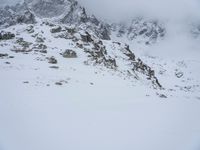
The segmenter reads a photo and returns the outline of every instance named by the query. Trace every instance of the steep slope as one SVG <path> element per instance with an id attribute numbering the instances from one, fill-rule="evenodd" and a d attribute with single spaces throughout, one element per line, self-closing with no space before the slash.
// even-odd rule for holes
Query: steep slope
<path id="1" fill-rule="evenodd" d="M 28 7 L 27 6 L 26 4 L 18 4 L 15 6 L 7 6 L 3 8 L 0 8 L 0 28 L 4 28 L 14 25 L 22 23 L 31 24 L 37 23 L 36 22 L 36 21 L 35 17 Z"/>
<path id="2" fill-rule="evenodd" d="M 73 0 L 65 0 L 59 1 L 60 0 L 56 1 L 38 1 L 30 3 L 29 2 L 29 6 L 35 13 L 35 14 L 41 18 L 51 18 L 51 20 L 53 20 L 59 23 L 76 26 L 74 27 L 79 28 L 81 28 L 88 31 L 89 32 L 91 32 L 100 38 L 106 40 L 110 40 L 109 31 L 107 27 L 103 22 L 98 20 L 94 15 L 90 16 L 87 13 L 84 8 L 79 5 L 77 1 Z M 52 19 L 52 17 L 57 17 L 54 19 Z M 59 12 L 58 12 L 54 10 L 59 10 Z"/>
<path id="3" fill-rule="evenodd" d="M 163 59 L 148 57 L 139 58 L 149 64 L 156 70 L 156 75 L 167 90 L 155 90 L 152 86 L 152 80 L 146 80 L 148 76 L 143 73 L 142 69 L 144 65 L 135 57 L 133 52 L 129 52 L 129 48 L 122 43 L 102 40 L 83 31 L 71 29 L 69 26 L 52 23 L 46 22 L 39 22 L 33 25 L 17 25 L 4 29 L 0 43 L 1 48 L 0 53 L 0 92 L 0 118 L 1 122 L 0 127 L 0 139 L 1 147 L 5 150 L 53 150 L 57 149 L 62 150 L 70 149 L 74 150 L 85 149 L 92 150 L 97 149 L 114 150 L 129 149 L 152 150 L 159 149 L 166 150 L 170 150 L 175 147 L 182 150 L 194 149 L 198 149 L 199 145 L 200 124 L 199 117 L 200 110 L 199 95 L 199 86 L 194 89 L 189 87 L 180 89 L 173 86 L 182 84 L 180 88 L 188 84 L 193 83 L 198 84 L 198 71 L 192 70 L 200 67 L 200 62 L 190 62 L 189 67 L 187 61 L 176 64 L 176 61 L 169 62 Z M 176 68 L 181 69 L 185 73 L 182 74 L 177 71 L 177 78 L 174 72 Z M 138 66 L 138 70 L 131 70 L 135 65 Z M 191 76 L 194 77 L 191 81 L 186 79 Z M 188 72 L 192 71 L 192 75 Z"/>
<path id="4" fill-rule="evenodd" d="M 66 43 L 70 43 L 74 46 L 67 46 L 64 48 L 56 48 L 58 54 L 62 52 L 63 55 L 70 55 L 65 57 L 77 56 L 77 50 L 83 52 L 78 56 L 86 56 L 82 62 L 86 65 L 90 65 L 101 66 L 121 74 L 122 78 L 128 78 L 131 80 L 137 80 L 157 89 L 173 89 L 175 85 L 167 86 L 169 85 L 162 86 L 162 82 L 157 77 L 162 78 L 161 70 L 165 70 L 168 68 L 162 68 L 159 71 L 157 66 L 153 68 L 146 64 L 150 63 L 154 67 L 157 60 L 156 58 L 153 62 L 149 61 L 152 56 L 142 57 L 136 57 L 135 52 L 135 43 L 150 45 L 150 46 L 158 42 L 165 37 L 167 31 L 163 24 L 156 20 L 153 20 L 141 18 L 136 18 L 129 23 L 108 25 L 97 19 L 94 15 L 89 16 L 84 8 L 79 5 L 77 1 L 73 0 L 28 0 L 15 6 L 10 6 L 0 9 L 3 12 L 0 25 L 3 29 L 0 36 L 3 47 L 7 42 L 6 40 L 12 39 L 15 41 L 10 48 L 8 46 L 7 49 L 19 53 L 33 53 L 31 52 L 42 53 L 46 57 L 46 61 L 53 63 L 58 63 L 55 57 L 46 56 L 50 49 L 55 49 L 49 45 L 56 44 L 55 40 L 62 45 Z M 180 71 L 176 71 L 172 76 L 176 75 Z M 7 54 L 1 53 L 4 58 Z M 130 46 L 123 42 L 131 43 Z M 198 91 L 197 85 L 195 87 L 196 91 Z M 193 86 L 194 83 L 192 82 L 190 86 Z M 109 39 L 111 34 L 112 40 Z M 27 38 L 31 38 L 30 42 Z M 177 88 L 180 86 L 176 84 Z"/>
<path id="5" fill-rule="evenodd" d="M 100 39 L 94 35 L 92 35 L 85 31 L 80 29 L 76 30 L 75 28 L 63 25 L 56 25 L 45 21 L 34 25 L 25 26 L 23 25 L 18 27 L 6 29 L 5 31 L 1 33 L 2 46 L 8 42 L 9 43 L 8 39 L 12 39 L 13 44 L 8 44 L 13 47 L 7 49 L 17 53 L 42 53 L 45 60 L 46 54 L 48 54 L 49 49 L 53 49 L 55 48 L 49 45 L 56 44 L 56 40 L 65 47 L 60 48 L 56 48 L 57 54 L 62 53 L 63 57 L 70 57 L 76 56 L 76 53 L 81 52 L 80 57 L 86 56 L 82 63 L 84 63 L 87 65 L 98 65 L 112 70 L 118 73 L 127 78 L 143 81 L 147 83 L 150 81 L 154 88 L 160 89 L 162 87 L 159 82 L 155 75 L 154 71 L 140 59 L 136 57 L 134 53 L 130 50 L 128 45 L 121 43 L 109 41 L 104 41 Z M 50 62 L 55 60 L 55 64 L 58 62 L 52 57 L 47 58 Z M 68 46 L 69 42 L 72 46 Z M 13 31 L 11 33 L 7 31 Z M 37 30 L 40 29 L 40 31 Z"/>
<path id="6" fill-rule="evenodd" d="M 200 73 L 199 48 L 189 47 L 189 52 L 183 53 L 185 39 L 181 42 L 173 39 L 163 44 L 167 35 L 167 28 L 163 25 L 156 21 L 138 18 L 122 27 L 120 24 L 112 25 L 105 24 L 94 16 L 90 16 L 85 9 L 73 0 L 26 0 L 25 3 L 0 9 L 0 111 L 0 150 L 7 150 L 124 150 L 199 150 L 200 121 L 199 117 L 200 111 Z M 140 45 L 140 49 L 137 48 L 136 43 Z M 174 43 L 180 47 L 173 47 Z"/>
<path id="7" fill-rule="evenodd" d="M 16 25 L 18 23 L 22 23 L 31 24 L 36 23 L 36 18 L 41 19 L 45 18 L 48 19 L 64 24 L 72 25 L 76 27 L 77 28 L 81 27 L 96 34 L 99 38 L 107 40 L 110 40 L 109 31 L 106 24 L 101 21 L 98 20 L 94 15 L 88 16 L 84 8 L 79 5 L 77 1 L 73 0 L 55 0 L 47 0 L 49 1 L 41 0 L 34 0 L 28 1 L 28 0 L 23 3 L 12 6 L 7 6 L 3 8 L 0 8 L 1 13 L 0 26 L 1 28 L 6 27 L 8 27 L 12 25 Z"/>

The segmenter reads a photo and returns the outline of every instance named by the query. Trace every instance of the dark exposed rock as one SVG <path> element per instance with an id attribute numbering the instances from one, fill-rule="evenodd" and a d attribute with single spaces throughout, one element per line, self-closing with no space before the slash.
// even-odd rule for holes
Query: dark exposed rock
<path id="1" fill-rule="evenodd" d="M 22 83 L 27 84 L 29 83 L 29 81 L 25 81 Z"/>
<path id="2" fill-rule="evenodd" d="M 22 47 L 24 48 L 20 48 L 14 47 L 10 50 L 16 53 L 20 53 L 29 54 L 27 53 L 32 52 L 32 49 L 26 48 Z"/>
<path id="3" fill-rule="evenodd" d="M 175 74 L 177 78 L 182 78 L 184 74 L 183 72 L 176 72 Z"/>
<path id="4" fill-rule="evenodd" d="M 129 45 L 125 45 L 125 46 L 124 50 L 125 49 L 124 53 L 130 60 L 135 61 L 135 57 L 134 53 L 130 50 Z"/>
<path id="5" fill-rule="evenodd" d="M 31 25 L 29 26 L 28 26 L 26 30 L 30 33 L 34 33 L 34 27 L 35 26 Z"/>
<path id="6" fill-rule="evenodd" d="M 51 27 L 55 27 L 56 25 L 50 22 L 46 21 L 45 21 L 42 23 Z"/>
<path id="7" fill-rule="evenodd" d="M 162 86 L 159 82 L 156 76 L 155 75 L 155 71 L 150 68 L 149 66 L 144 63 L 143 63 L 141 59 L 137 59 L 137 60 L 132 62 L 133 64 L 133 71 L 137 71 L 147 76 L 147 79 L 152 81 L 152 83 L 155 89 L 156 88 L 162 88 Z"/>
<path id="8" fill-rule="evenodd" d="M 124 54 L 128 57 L 130 62 L 132 66 L 132 71 L 140 72 L 141 73 L 145 75 L 146 75 L 148 80 L 151 80 L 152 84 L 153 84 L 154 88 L 158 88 L 161 89 L 162 87 L 162 86 L 159 82 L 156 76 L 155 75 L 155 71 L 150 68 L 152 67 L 150 67 L 144 63 L 143 62 L 142 60 L 138 58 L 137 60 L 135 56 L 135 55 L 130 49 L 128 45 L 124 45 L 126 46 L 122 49 L 121 50 L 123 53 Z"/>
<path id="9" fill-rule="evenodd" d="M 83 44 L 78 42 L 76 44 L 77 48 L 78 47 L 82 49 L 83 49 Z"/>
<path id="10" fill-rule="evenodd" d="M 33 47 L 34 51 L 39 52 L 46 54 L 47 52 L 46 48 L 47 50 L 47 46 L 41 43 L 42 44 L 35 44 Z"/>
<path id="11" fill-rule="evenodd" d="M 0 40 L 9 40 L 15 38 L 15 34 L 11 33 L 12 32 L 7 32 L 1 31 L 0 34 Z"/>
<path id="12" fill-rule="evenodd" d="M 55 84 L 60 86 L 64 84 L 67 84 L 69 82 L 65 80 L 61 80 L 55 83 Z"/>
<path id="13" fill-rule="evenodd" d="M 38 52 L 45 54 L 47 53 L 47 50 L 45 49 L 43 49 Z"/>
<path id="14" fill-rule="evenodd" d="M 57 33 L 62 31 L 62 28 L 60 26 L 56 26 L 58 27 L 55 27 L 51 29 L 51 33 Z"/>
<path id="15" fill-rule="evenodd" d="M 111 40 L 110 36 L 110 32 L 109 29 L 105 26 L 107 25 L 102 24 L 101 25 L 98 32 L 99 32 L 99 36 L 98 37 L 104 40 Z"/>
<path id="16" fill-rule="evenodd" d="M 166 100 L 167 96 L 166 95 L 157 93 L 157 95 L 161 98 L 165 98 Z"/>
<path id="17" fill-rule="evenodd" d="M 26 54 L 32 51 L 32 48 L 29 47 L 33 44 L 31 43 L 26 41 L 25 42 L 23 38 L 18 38 L 16 41 L 16 43 L 21 47 L 17 47 L 15 46 L 10 50 L 15 52 L 18 53 L 22 53 Z"/>
<path id="18" fill-rule="evenodd" d="M 36 23 L 35 16 L 28 10 L 26 10 L 23 15 L 18 15 L 17 18 L 17 23 L 21 23 L 32 24 Z"/>
<path id="19" fill-rule="evenodd" d="M 91 36 L 88 32 L 85 32 L 85 34 L 81 34 L 81 37 L 83 42 L 88 42 L 86 43 L 91 42 L 93 41 L 93 40 Z"/>
<path id="20" fill-rule="evenodd" d="M 0 26 L 6 27 L 18 24 L 19 23 L 33 24 L 37 22 L 36 21 L 35 17 L 31 11 L 29 9 L 26 4 L 27 3 L 22 3 L 24 4 L 18 4 L 14 6 L 7 6 L 3 8 L 0 8 Z"/>
<path id="21" fill-rule="evenodd" d="M 89 19 L 91 22 L 97 26 L 101 23 L 100 22 L 93 14 Z"/>
<path id="22" fill-rule="evenodd" d="M 93 42 L 95 43 L 93 43 L 94 47 L 92 50 L 88 49 L 83 50 L 90 55 L 89 56 L 94 63 L 95 64 L 102 64 L 108 68 L 112 69 L 116 69 L 117 68 L 117 64 L 115 59 L 110 57 L 110 56 L 107 55 L 107 52 L 105 46 L 102 45 L 98 43 Z"/>
<path id="23" fill-rule="evenodd" d="M 47 46 L 43 44 L 39 44 L 37 48 L 40 49 L 45 50 L 43 49 L 47 49 Z"/>
<path id="24" fill-rule="evenodd" d="M 0 53 L 0 58 L 8 57 L 9 55 L 8 54 L 4 54 Z"/>
<path id="25" fill-rule="evenodd" d="M 31 44 L 32 46 L 32 43 L 26 41 L 25 42 L 23 38 L 19 38 L 16 40 L 16 44 L 17 43 L 24 48 L 29 48 Z"/>
<path id="26" fill-rule="evenodd" d="M 141 29 L 143 30 L 139 31 L 139 35 L 141 35 L 147 32 L 149 30 L 145 29 Z M 148 36 L 148 35 L 147 34 L 147 36 Z"/>
<path id="27" fill-rule="evenodd" d="M 57 59 L 53 56 L 48 58 L 46 59 L 48 59 L 48 63 L 53 64 L 57 64 Z"/>
<path id="28" fill-rule="evenodd" d="M 113 42 L 113 44 L 116 44 L 120 46 L 122 44 L 119 42 Z"/>
<path id="29" fill-rule="evenodd" d="M 77 58 L 77 55 L 75 51 L 69 49 L 67 50 L 63 53 L 62 54 L 63 57 L 66 58 Z"/>
<path id="30" fill-rule="evenodd" d="M 66 28 L 67 32 L 72 35 L 76 32 L 76 29 L 74 28 Z"/>
<path id="31" fill-rule="evenodd" d="M 59 67 L 57 66 L 50 66 L 49 68 L 55 69 L 59 69 Z"/>
<path id="32" fill-rule="evenodd" d="M 56 82 L 55 85 L 61 86 L 62 84 L 63 86 L 62 82 Z"/>
<path id="33" fill-rule="evenodd" d="M 8 65 L 12 63 L 8 62 L 5 62 L 5 64 L 9 64 Z"/>
<path id="34" fill-rule="evenodd" d="M 36 42 L 41 43 L 43 43 L 44 42 L 44 38 L 40 37 L 37 37 L 36 40 Z"/>

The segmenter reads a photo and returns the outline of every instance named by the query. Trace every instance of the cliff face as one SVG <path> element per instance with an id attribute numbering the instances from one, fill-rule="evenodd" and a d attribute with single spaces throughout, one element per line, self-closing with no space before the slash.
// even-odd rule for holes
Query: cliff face
<path id="1" fill-rule="evenodd" d="M 35 16 L 25 3 L 21 4 L 17 4 L 16 6 L 7 6 L 3 8 L 0 9 L 0 27 L 2 28 L 7 27 L 18 24 L 22 23 L 31 24 L 37 23 L 36 22 L 36 20 Z"/>
<path id="2" fill-rule="evenodd" d="M 0 9 L 0 26 L 3 27 L 8 27 L 12 25 L 15 25 L 19 23 L 33 24 L 36 23 L 37 18 L 38 20 L 46 18 L 54 22 L 57 22 L 63 24 L 76 26 L 74 27 L 78 28 L 84 28 L 84 29 L 92 32 L 98 36 L 98 37 L 106 40 L 110 40 L 110 33 L 106 24 L 103 22 L 97 19 L 94 15 L 90 16 L 89 16 L 84 8 L 79 5 L 77 1 L 73 0 L 26 0 L 24 3 L 15 5 L 16 6 L 7 6 L 3 8 Z"/>

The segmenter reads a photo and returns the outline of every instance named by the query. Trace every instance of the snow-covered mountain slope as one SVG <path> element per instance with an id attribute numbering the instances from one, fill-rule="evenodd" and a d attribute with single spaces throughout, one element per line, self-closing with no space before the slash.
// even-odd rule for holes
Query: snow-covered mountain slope
<path id="1" fill-rule="evenodd" d="M 171 59 L 166 59 L 155 55 L 147 54 L 143 55 L 137 50 L 133 50 L 134 45 L 130 46 L 126 44 L 109 40 L 104 40 L 100 39 L 91 32 L 84 31 L 84 28 L 58 24 L 44 20 L 40 22 L 36 23 L 33 25 L 25 25 L 27 24 L 12 26 L 1 31 L 0 40 L 1 48 L 2 72 L 5 67 L 14 67 L 10 60 L 18 61 L 17 56 L 25 54 L 24 57 L 34 56 L 35 57 L 30 63 L 34 62 L 49 65 L 46 69 L 60 71 L 60 65 L 65 65 L 60 62 L 71 60 L 86 69 L 89 66 L 94 66 L 100 70 L 104 70 L 121 77 L 121 79 L 127 80 L 135 86 L 137 85 L 147 85 L 147 88 L 161 89 L 159 91 L 155 91 L 155 93 L 166 93 L 164 94 L 158 94 L 158 96 L 165 97 L 176 96 L 180 91 L 181 95 L 189 95 L 185 97 L 192 97 L 198 99 L 199 87 L 200 83 L 198 79 L 199 73 L 196 71 L 199 66 L 199 61 L 195 59 L 193 60 L 189 60 L 177 58 L 177 60 Z M 165 82 L 172 79 L 175 82 Z M 134 53 L 140 55 L 139 59 Z M 28 62 L 24 61 L 24 65 Z M 49 85 L 48 80 L 46 84 Z M 150 63 L 150 66 L 146 65 Z"/>
<path id="2" fill-rule="evenodd" d="M 178 35 L 170 37 L 166 26 L 160 22 L 138 18 L 129 23 L 108 25 L 90 14 L 74 0 L 26 0 L 25 3 L 0 9 L 0 119 L 0 149 L 5 150 L 58 150 L 86 150 L 120 150 L 124 149 L 153 150 L 199 150 L 200 122 L 199 118 L 200 110 L 200 72 L 200 68 L 198 39 L 191 39 L 187 36 Z"/>
<path id="3" fill-rule="evenodd" d="M 0 77 L 1 81 L 0 88 L 1 93 L 0 98 L 0 116 L 1 122 L 0 127 L 1 133 L 0 137 L 1 147 L 6 150 L 30 149 L 55 149 L 56 147 L 60 149 L 92 149 L 115 149 L 119 150 L 123 148 L 132 149 L 150 150 L 159 149 L 169 150 L 175 148 L 185 150 L 193 149 L 197 150 L 198 146 L 200 126 L 199 117 L 199 74 L 198 70 L 200 63 L 199 61 L 185 61 L 164 59 L 142 55 L 140 59 L 154 68 L 156 76 L 165 89 L 155 89 L 151 87 L 158 84 L 152 84 L 153 80 L 147 80 L 147 74 L 141 70 L 142 62 L 134 59 L 135 55 L 122 43 L 117 43 L 110 41 L 104 41 L 83 31 L 74 31 L 73 34 L 69 34 L 72 30 L 69 26 L 61 25 L 52 26 L 53 23 L 41 22 L 34 25 L 17 25 L 4 29 L 4 34 L 7 33 L 6 40 L 1 40 Z M 138 70 L 132 71 L 134 64 L 139 67 Z"/>
<path id="4" fill-rule="evenodd" d="M 12 51 L 10 52 L 20 53 L 40 55 L 42 54 L 41 58 L 37 58 L 46 61 L 52 64 L 59 64 L 59 59 L 57 63 L 57 59 L 55 55 L 65 58 L 62 59 L 70 58 L 72 57 L 79 62 L 86 65 L 90 65 L 101 66 L 120 74 L 125 78 L 129 78 L 133 80 L 137 80 L 148 83 L 152 84 L 153 87 L 158 89 L 162 88 L 158 80 L 155 75 L 155 72 L 150 67 L 143 63 L 141 59 L 137 58 L 134 54 L 129 48 L 129 46 L 122 43 L 116 43 L 112 41 L 104 41 L 95 36 L 88 33 L 83 30 L 79 29 L 78 31 L 72 27 L 61 25 L 55 25 L 51 23 L 46 22 L 42 22 L 34 25 L 21 25 L 5 29 L 1 34 L 2 40 L 1 45 L 6 52 Z M 55 53 L 51 58 L 48 54 L 54 49 Z M 8 57 L 10 56 L 2 56 L 2 60 L 3 59 Z M 4 39 L 4 36 L 9 38 L 9 34 L 11 39 L 8 38 Z M 54 61 L 55 59 L 55 63 L 50 61 Z"/>

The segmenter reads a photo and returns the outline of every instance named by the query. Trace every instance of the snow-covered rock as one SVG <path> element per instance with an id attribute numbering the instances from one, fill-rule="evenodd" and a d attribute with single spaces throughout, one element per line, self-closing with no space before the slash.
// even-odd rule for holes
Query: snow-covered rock
<path id="1" fill-rule="evenodd" d="M 7 6 L 3 8 L 0 8 L 0 28 L 8 27 L 14 25 L 22 23 L 31 24 L 37 23 L 36 22 L 36 20 L 34 15 L 27 6 L 26 3 L 22 3 L 24 4 L 18 4 L 14 6 Z"/>
<path id="2" fill-rule="evenodd" d="M 166 29 L 165 29 L 164 25 L 157 20 L 140 18 L 136 18 L 129 22 L 123 22 L 119 24 L 112 24 L 111 26 L 111 30 L 112 30 L 114 35 L 118 37 L 124 37 L 126 38 L 134 43 L 144 43 L 148 45 L 151 44 L 155 43 L 160 40 L 163 39 L 166 33 Z"/>

